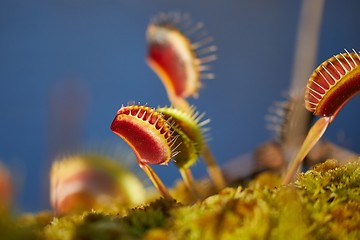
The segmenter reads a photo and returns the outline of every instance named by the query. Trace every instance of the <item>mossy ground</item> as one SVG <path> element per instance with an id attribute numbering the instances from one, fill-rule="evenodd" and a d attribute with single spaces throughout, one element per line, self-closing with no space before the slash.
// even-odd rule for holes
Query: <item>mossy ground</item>
<path id="1" fill-rule="evenodd" d="M 1 239 L 60 239 L 64 240 L 77 239 L 95 239 L 99 240 L 112 239 L 260 239 L 360 239 L 360 160 L 341 167 L 336 161 L 330 160 L 310 170 L 299 175 L 297 181 L 289 185 L 280 186 L 278 177 L 266 173 L 257 177 L 246 188 L 238 187 L 224 189 L 221 193 L 209 197 L 202 201 L 189 205 L 159 199 L 147 205 L 134 209 L 110 213 L 99 211 L 85 212 L 81 214 L 58 217 L 54 217 L 49 213 L 41 213 L 34 215 L 25 215 L 14 218 L 7 217 L 4 213 L 0 219 L 0 225 Z"/>

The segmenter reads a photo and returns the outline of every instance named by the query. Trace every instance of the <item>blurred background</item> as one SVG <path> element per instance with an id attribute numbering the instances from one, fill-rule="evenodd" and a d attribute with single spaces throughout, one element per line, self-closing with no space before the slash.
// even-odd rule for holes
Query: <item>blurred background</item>
<path id="1" fill-rule="evenodd" d="M 150 19 L 158 13 L 177 10 L 189 13 L 194 21 L 203 21 L 209 33 L 213 36 L 218 47 L 218 60 L 213 63 L 216 80 L 205 80 L 198 99 L 189 100 L 211 120 L 210 146 L 219 163 L 223 164 L 237 157 L 251 152 L 260 144 L 274 136 L 266 129 L 265 116 L 274 101 L 283 100 L 289 88 L 293 69 L 296 38 L 302 1 L 277 0 L 273 1 L 245 0 L 221 1 L 200 0 L 196 1 L 124 0 L 113 1 L 83 0 L 26 1 L 12 0 L 1 0 L 0 8 L 0 159 L 10 170 L 16 179 L 18 208 L 22 211 L 37 211 L 50 208 L 47 194 L 48 174 L 51 163 L 57 156 L 91 150 L 105 152 L 121 148 L 127 156 L 131 151 L 122 140 L 110 131 L 109 127 L 119 107 L 131 101 L 146 103 L 152 107 L 170 105 L 163 84 L 145 63 L 146 45 L 145 32 Z M 346 49 L 360 49 L 360 32 L 358 28 L 358 16 L 360 2 L 355 0 L 343 1 L 327 0 L 324 7 L 314 68 L 329 57 Z M 360 100 L 359 96 L 348 103 L 323 137 L 345 147 L 360 153 L 360 127 L 358 123 Z M 169 187 L 180 177 L 176 168 L 171 164 L 154 168 Z M 206 175 L 204 164 L 200 161 L 193 169 L 196 179 Z"/>

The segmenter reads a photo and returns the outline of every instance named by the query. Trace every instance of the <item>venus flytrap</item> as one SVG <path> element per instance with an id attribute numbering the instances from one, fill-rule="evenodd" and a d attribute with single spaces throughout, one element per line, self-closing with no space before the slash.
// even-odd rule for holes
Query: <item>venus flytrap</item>
<path id="1" fill-rule="evenodd" d="M 203 23 L 193 24 L 191 19 L 187 15 L 176 12 L 167 14 L 163 13 L 158 15 L 154 19 L 149 25 L 147 31 L 147 41 L 148 45 L 147 60 L 149 65 L 159 77 L 165 86 L 168 96 L 173 106 L 190 114 L 192 110 L 190 105 L 185 98 L 192 97 L 197 97 L 201 84 L 201 79 L 209 79 L 214 78 L 213 73 L 208 72 L 212 67 L 206 64 L 213 61 L 217 58 L 214 53 L 217 49 L 216 46 L 211 44 L 213 40 L 203 28 Z M 200 152 L 204 159 L 207 166 L 209 175 L 217 188 L 219 190 L 225 187 L 226 183 L 220 169 L 216 163 L 215 159 L 208 146 L 204 143 Z"/>
<path id="2" fill-rule="evenodd" d="M 190 168 L 198 158 L 201 148 L 205 141 L 203 135 L 204 131 L 202 128 L 209 120 L 201 121 L 203 114 L 200 114 L 192 108 L 191 114 L 172 107 L 158 107 L 156 110 L 146 106 L 134 105 L 130 106 L 122 107 L 118 112 L 112 124 L 111 129 L 131 146 L 137 157 L 139 166 L 143 169 L 154 184 L 165 198 L 171 198 L 165 186 L 148 165 L 151 164 L 167 164 L 172 158 L 178 168 L 184 181 L 186 186 L 195 199 L 199 199 L 200 195 L 197 190 Z"/>
<path id="3" fill-rule="evenodd" d="M 360 58 L 359 53 L 354 50 L 351 53 L 345 50 L 347 52 L 336 55 L 322 63 L 314 72 L 308 80 L 307 88 L 305 94 L 305 107 L 315 115 L 320 117 L 311 128 L 302 145 L 298 153 L 290 165 L 283 179 L 283 184 L 288 184 L 293 178 L 296 172 L 306 156 L 309 152 L 322 136 L 330 123 L 334 120 L 341 109 L 352 97 L 359 93 L 360 89 Z"/>
<path id="4" fill-rule="evenodd" d="M 165 119 L 163 115 L 152 108 L 146 106 L 136 105 L 131 105 L 127 106 L 122 106 L 118 111 L 111 125 L 111 130 L 125 141 L 132 149 L 136 155 L 138 164 L 144 171 L 163 197 L 167 199 L 173 200 L 166 187 L 161 180 L 148 164 L 154 164 L 167 165 L 170 160 L 178 153 L 174 151 L 179 146 L 175 144 L 178 137 L 169 122 Z"/>
<path id="5" fill-rule="evenodd" d="M 204 143 L 205 143 L 204 134 L 205 129 L 201 128 L 209 122 L 209 119 L 202 121 L 201 120 L 204 114 L 199 114 L 193 106 L 190 113 L 177 109 L 173 107 L 160 107 L 156 110 L 163 114 L 166 120 L 174 122 L 173 129 L 175 130 L 179 137 L 177 140 L 179 143 L 179 153 L 174 157 L 174 161 L 180 172 L 185 184 L 189 190 L 195 197 L 199 198 L 200 196 L 196 188 L 190 168 L 197 160 Z"/>
<path id="6" fill-rule="evenodd" d="M 218 49 L 213 45 L 211 45 L 212 39 L 203 28 L 203 24 L 200 22 L 194 25 L 188 15 L 176 12 L 174 13 L 161 13 L 154 18 L 149 25 L 147 31 L 147 41 L 148 45 L 147 60 L 148 64 L 156 73 L 159 76 L 165 87 L 170 100 L 174 106 L 183 110 L 190 110 L 190 106 L 186 100 L 189 97 L 197 97 L 201 84 L 200 79 L 209 79 L 214 78 L 213 73 L 205 72 L 211 69 L 211 66 L 205 64 L 215 60 L 217 56 L 213 53 Z M 193 42 L 189 38 L 192 37 Z"/>
<path id="7" fill-rule="evenodd" d="M 50 196 L 51 204 L 57 215 L 63 215 L 96 209 L 100 209 L 109 208 L 106 210 L 111 210 L 111 207 L 117 208 L 118 206 L 125 207 L 133 207 L 145 201 L 145 189 L 142 183 L 136 176 L 126 169 L 122 167 L 114 160 L 106 156 L 94 154 L 77 154 L 61 158 L 54 162 L 50 173 Z"/>

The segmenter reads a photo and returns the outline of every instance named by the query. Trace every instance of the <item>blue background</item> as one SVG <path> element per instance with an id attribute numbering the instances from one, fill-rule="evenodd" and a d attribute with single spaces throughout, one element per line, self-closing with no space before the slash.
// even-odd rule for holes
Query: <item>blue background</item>
<path id="1" fill-rule="evenodd" d="M 253 151 L 259 144 L 273 137 L 265 127 L 264 117 L 273 101 L 283 100 L 283 93 L 287 91 L 290 83 L 296 35 L 300 11 L 301 1 L 276 0 L 272 1 L 249 0 L 215 1 L 202 0 L 194 1 L 127 0 L 117 1 L 75 0 L 33 1 L 1 0 L 0 6 L 0 158 L 16 177 L 18 208 L 24 211 L 36 211 L 49 208 L 47 193 L 48 173 L 52 159 L 59 154 L 90 150 L 111 151 L 121 145 L 126 152 L 130 151 L 123 141 L 109 130 L 110 123 L 121 104 L 134 101 L 156 106 L 169 104 L 165 90 L 157 76 L 151 71 L 145 62 L 146 43 L 145 32 L 150 19 L 159 12 L 178 10 L 189 13 L 195 21 L 203 21 L 219 49 L 217 53 L 218 60 L 213 63 L 216 80 L 206 80 L 198 98 L 189 100 L 211 120 L 211 140 L 209 144 L 218 160 L 222 164 L 240 155 Z M 360 50 L 360 32 L 358 28 L 359 1 L 334 1 L 328 0 L 325 6 L 321 28 L 317 64 L 346 48 Z M 355 97 L 343 110 L 324 136 L 343 146 L 359 152 L 360 128 L 358 123 L 360 99 Z M 156 171 L 169 186 L 180 176 L 172 163 L 169 167 L 156 167 Z M 199 162 L 194 168 L 195 176 L 200 177 L 206 174 L 203 163 Z"/>

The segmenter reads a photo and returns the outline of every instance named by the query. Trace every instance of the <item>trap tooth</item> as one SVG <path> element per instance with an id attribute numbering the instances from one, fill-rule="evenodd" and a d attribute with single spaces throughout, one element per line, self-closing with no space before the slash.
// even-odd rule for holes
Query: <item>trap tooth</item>
<path id="1" fill-rule="evenodd" d="M 350 53 L 346 51 L 346 53 L 339 54 L 323 62 L 314 72 L 308 81 L 305 97 L 305 105 L 308 110 L 314 112 L 314 115 L 321 116 L 332 116 L 336 114 L 349 99 L 360 91 L 360 58 L 358 53 L 354 51 Z"/>

